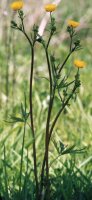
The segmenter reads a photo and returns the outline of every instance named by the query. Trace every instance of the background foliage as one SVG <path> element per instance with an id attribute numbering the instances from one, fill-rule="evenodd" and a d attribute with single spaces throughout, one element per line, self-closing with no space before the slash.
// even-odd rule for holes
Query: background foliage
<path id="1" fill-rule="evenodd" d="M 92 187 L 92 80 L 91 66 L 92 60 L 92 18 L 91 8 L 92 4 L 91 0 L 87 1 L 83 0 L 79 1 L 80 0 L 74 1 L 62 0 L 59 4 L 57 10 L 54 14 L 58 23 L 57 24 L 57 33 L 52 41 L 52 48 L 55 48 L 56 55 L 61 58 L 61 62 L 66 55 L 68 50 L 68 36 L 66 32 L 67 21 L 70 17 L 82 23 L 78 31 L 81 39 L 83 48 L 80 52 L 76 52 L 67 63 L 64 73 L 68 73 L 72 66 L 72 62 L 74 58 L 79 57 L 87 62 L 87 67 L 81 71 L 81 87 L 76 102 L 72 102 L 71 106 L 66 108 L 63 114 L 60 118 L 54 132 L 50 149 L 50 162 L 57 157 L 57 151 L 53 152 L 53 139 L 58 143 L 60 141 L 66 145 L 71 145 L 75 144 L 78 148 L 87 147 L 86 152 L 82 154 L 65 156 L 60 157 L 56 162 L 53 162 L 50 168 L 51 178 L 53 185 L 51 197 L 53 199 L 87 199 L 91 199 L 92 195 L 91 191 Z M 0 180 L 0 189 L 1 194 L 7 192 L 4 185 L 8 184 L 12 191 L 17 191 L 18 187 L 17 185 L 20 167 L 21 149 L 23 133 L 23 122 L 15 123 L 6 123 L 6 120 L 10 122 L 11 114 L 17 117 L 21 117 L 21 102 L 24 103 L 24 93 L 26 93 L 27 101 L 27 111 L 29 111 L 29 83 L 30 61 L 30 49 L 24 37 L 18 32 L 13 32 L 10 27 L 10 21 L 13 17 L 17 17 L 10 11 L 9 3 L 13 1 L 1 1 L 0 12 L 1 25 L 0 28 Z M 34 84 L 33 89 L 34 89 L 33 94 L 34 114 L 36 122 L 36 143 L 38 150 L 38 166 L 40 166 L 43 153 L 44 134 L 45 126 L 44 122 L 46 114 L 46 110 L 48 103 L 48 81 L 42 77 L 48 77 L 46 65 L 44 61 L 44 53 L 38 43 L 36 48 Z M 29 35 L 33 24 L 41 24 L 41 20 L 46 18 L 47 21 L 43 7 L 47 1 L 30 1 L 26 0 L 24 11 L 27 15 L 25 22 Z M 27 187 L 31 186 L 31 191 L 34 190 L 32 174 L 32 167 L 33 163 L 32 154 L 32 140 L 29 128 L 27 125 L 23 167 L 24 170 L 23 175 L 23 181 L 25 177 L 25 173 L 30 174 L 31 170 L 31 179 L 30 179 Z M 56 95 L 56 100 L 55 109 L 57 110 L 60 105 Z M 4 180 L 7 172 L 7 181 Z M 10 199 L 14 198 L 12 193 Z M 73 74 L 75 69 L 71 69 Z M 61 194 L 61 187 L 62 189 L 62 197 Z M 74 197 L 76 193 L 78 196 Z M 27 169 L 27 163 L 28 165 L 28 172 Z M 54 189 L 58 187 L 58 190 Z"/>

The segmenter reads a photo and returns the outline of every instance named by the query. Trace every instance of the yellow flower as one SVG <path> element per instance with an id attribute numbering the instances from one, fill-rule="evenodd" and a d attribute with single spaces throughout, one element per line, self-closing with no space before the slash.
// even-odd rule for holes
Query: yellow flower
<path id="1" fill-rule="evenodd" d="M 55 5 L 57 4 L 46 4 L 48 5 L 44 5 L 46 6 L 44 7 L 47 12 L 50 12 L 55 11 L 57 6 Z"/>
<path id="2" fill-rule="evenodd" d="M 79 68 L 83 68 L 87 65 L 86 64 L 84 61 L 80 60 L 74 60 L 74 63 L 75 67 Z"/>
<path id="3" fill-rule="evenodd" d="M 78 27 L 80 24 L 79 22 L 71 20 L 68 20 L 68 25 L 73 27 L 74 28 Z"/>
<path id="4" fill-rule="evenodd" d="M 12 3 L 11 2 L 10 7 L 15 11 L 22 9 L 24 4 L 23 1 L 16 1 Z"/>

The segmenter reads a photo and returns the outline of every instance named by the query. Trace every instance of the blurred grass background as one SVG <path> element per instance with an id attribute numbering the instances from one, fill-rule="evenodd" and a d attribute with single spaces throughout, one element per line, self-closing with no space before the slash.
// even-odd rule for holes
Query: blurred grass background
<path id="1" fill-rule="evenodd" d="M 72 19 L 80 21 L 80 26 L 78 30 L 78 33 L 80 36 L 83 49 L 75 53 L 69 60 L 66 65 L 67 70 L 63 71 L 66 73 L 68 69 L 72 67 L 73 60 L 76 58 L 83 59 L 87 64 L 85 69 L 81 70 L 80 74 L 81 80 L 81 85 L 79 93 L 76 102 L 72 102 L 70 107 L 67 107 L 65 111 L 60 118 L 57 124 L 54 132 L 53 137 L 56 141 L 61 140 L 65 144 L 76 144 L 80 148 L 86 145 L 87 149 L 85 154 L 78 155 L 74 158 L 78 167 L 81 168 L 86 173 L 91 170 L 92 173 L 92 2 L 91 0 L 85 1 L 87 0 L 72 0 L 64 0 L 60 1 L 56 11 L 53 15 L 55 16 L 57 23 L 57 33 L 54 37 L 52 41 L 52 49 L 59 59 L 59 56 L 62 62 L 68 51 L 68 36 L 66 31 L 67 23 L 67 19 Z M 27 109 L 29 112 L 29 85 L 30 63 L 30 49 L 28 44 L 23 35 L 19 32 L 15 31 L 10 28 L 10 23 L 11 19 L 16 19 L 18 22 L 18 19 L 14 13 L 10 9 L 10 3 L 14 1 L 4 0 L 6 1 L 1 0 L 0 9 L 0 19 L 1 23 L 0 30 L 0 150 L 1 160 L 3 160 L 3 145 L 6 144 L 6 151 L 7 163 L 9 170 L 16 169 L 18 170 L 18 167 L 20 163 L 21 145 L 23 131 L 23 127 L 21 123 L 13 124 L 5 123 L 4 119 L 5 121 L 12 114 L 20 116 L 20 106 L 24 99 L 24 92 L 26 92 L 27 100 Z M 47 99 L 48 93 L 47 89 L 48 85 L 47 81 L 40 77 L 48 77 L 46 64 L 43 50 L 39 44 L 37 44 L 36 47 L 35 66 L 34 71 L 33 99 L 34 111 L 34 116 L 36 124 L 36 145 L 39 150 L 38 155 L 38 165 L 42 164 L 41 163 L 41 157 L 43 153 L 43 149 L 41 149 L 44 143 L 44 137 L 45 125 L 44 120 L 45 120 L 48 97 Z M 43 19 L 49 20 L 45 13 L 43 6 L 50 1 L 25 0 L 24 12 L 26 16 L 25 20 L 25 24 L 27 31 L 30 35 L 31 30 L 34 23 L 40 25 Z M 29 127 L 27 127 L 26 134 L 25 148 L 24 155 L 24 168 L 25 170 L 26 163 L 27 149 L 31 149 L 32 141 L 30 132 Z M 53 142 L 50 148 L 50 157 L 51 159 L 55 158 L 56 154 L 57 153 L 53 154 Z M 53 114 L 59 109 L 59 103 L 57 98 L 54 108 L 55 110 Z M 30 150 L 29 155 L 29 164 L 31 169 L 32 159 L 32 153 Z M 62 165 L 60 158 L 59 161 L 52 166 L 56 167 Z M 0 168 L 2 173 L 2 161 Z M 63 160 L 67 159 L 63 156 Z M 73 73 L 75 70 L 73 67 Z"/>

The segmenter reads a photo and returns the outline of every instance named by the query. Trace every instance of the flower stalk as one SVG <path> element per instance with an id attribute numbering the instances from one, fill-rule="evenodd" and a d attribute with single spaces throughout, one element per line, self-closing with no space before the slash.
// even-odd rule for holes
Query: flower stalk
<path id="1" fill-rule="evenodd" d="M 34 172 L 36 187 L 36 197 L 38 194 L 38 183 L 37 170 L 37 166 L 36 151 L 35 136 L 34 127 L 33 112 L 33 107 L 32 96 L 33 80 L 33 76 L 34 60 L 34 50 L 35 40 L 34 40 L 32 41 L 29 37 L 25 30 L 24 21 L 24 16 L 23 11 L 19 10 L 18 11 L 19 17 L 21 21 L 21 25 L 20 26 L 16 26 L 18 25 L 13 21 L 12 22 L 12 28 L 14 28 L 22 32 L 25 36 L 30 46 L 31 52 L 31 64 L 30 79 L 30 87 L 29 96 L 30 112 L 29 111 L 30 115 L 30 124 L 31 130 L 33 141 L 33 151 L 34 167 Z M 33 38 L 35 39 L 35 37 Z"/>

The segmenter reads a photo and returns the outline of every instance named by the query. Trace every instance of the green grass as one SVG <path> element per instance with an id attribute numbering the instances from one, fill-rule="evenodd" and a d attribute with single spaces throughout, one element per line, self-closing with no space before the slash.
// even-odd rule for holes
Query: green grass
<path id="1" fill-rule="evenodd" d="M 66 107 L 58 122 L 55 127 L 50 146 L 49 154 L 51 166 L 50 169 L 50 181 L 51 185 L 50 192 L 50 200 L 92 200 L 92 126 L 92 75 L 91 71 L 92 55 L 92 50 L 91 46 L 92 40 L 91 35 L 92 31 L 91 26 L 91 15 L 90 11 L 91 1 L 74 2 L 70 3 L 66 0 L 62 2 L 56 17 L 59 22 L 59 31 L 62 26 L 61 34 L 58 33 L 58 41 L 55 35 L 52 45 L 56 45 L 56 49 L 54 52 L 60 58 L 62 62 L 68 51 L 68 38 L 60 44 L 60 42 L 61 35 L 65 33 L 67 18 L 74 18 L 78 20 L 83 17 L 88 26 L 88 28 L 80 30 L 80 35 L 83 48 L 81 51 L 75 53 L 66 64 L 66 68 L 63 73 L 63 75 L 68 72 L 71 67 L 71 76 L 76 72 L 72 65 L 74 59 L 79 57 L 87 62 L 87 67 L 81 71 L 80 75 L 81 79 L 81 85 L 79 93 L 75 102 L 73 100 L 70 107 Z M 15 82 L 13 86 L 14 62 L 12 52 L 9 62 L 9 95 L 7 103 L 6 88 L 6 70 L 7 64 L 5 48 L 1 41 L 0 56 L 0 127 L 0 194 L 3 200 L 35 200 L 35 188 L 33 172 L 32 138 L 29 126 L 26 126 L 26 130 L 24 150 L 23 160 L 22 185 L 21 197 L 19 193 L 21 156 L 23 136 L 23 123 L 8 123 L 4 121 L 10 121 L 10 115 L 21 117 L 21 102 L 24 103 L 24 92 L 26 93 L 27 101 L 27 112 L 29 112 L 29 88 L 30 58 L 30 49 L 24 38 L 20 36 L 20 40 L 18 44 L 15 41 L 15 61 L 16 65 L 15 78 Z M 39 44 L 37 44 L 36 48 L 35 67 L 34 71 L 33 100 L 36 135 L 36 140 L 38 164 L 38 169 L 39 175 L 44 149 L 44 143 L 45 123 L 47 107 L 48 106 L 46 98 L 48 94 L 48 81 L 42 77 L 48 77 L 46 65 L 44 61 L 44 53 Z M 53 160 L 59 155 L 54 147 L 53 140 L 55 140 L 58 145 L 61 140 L 64 145 L 71 145 L 75 144 L 78 149 L 86 147 L 85 153 L 73 155 L 63 155 L 53 162 Z M 60 105 L 60 103 L 56 95 L 52 121 Z M 61 20 L 61 14 L 62 16 L 62 23 Z M 59 51 L 56 51 L 58 47 Z"/>

